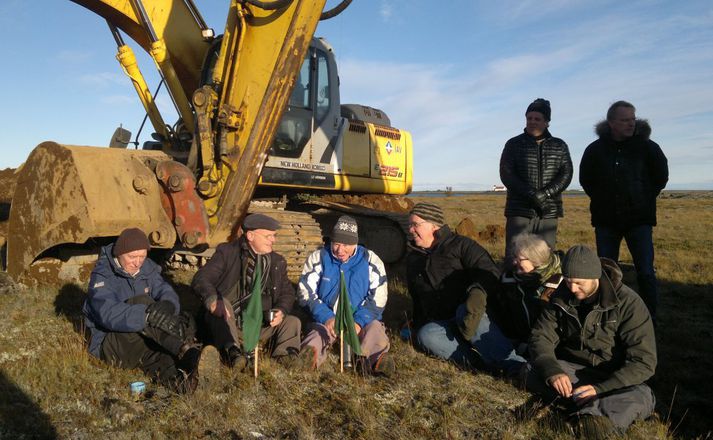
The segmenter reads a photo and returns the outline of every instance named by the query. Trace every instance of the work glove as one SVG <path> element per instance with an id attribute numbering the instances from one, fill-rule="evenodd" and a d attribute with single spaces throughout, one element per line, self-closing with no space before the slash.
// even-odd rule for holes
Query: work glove
<path id="1" fill-rule="evenodd" d="M 481 319 L 486 311 L 487 298 L 487 294 L 483 288 L 480 285 L 476 284 L 469 288 L 468 296 L 464 304 L 465 306 L 466 312 L 462 319 L 463 320 L 457 320 L 456 324 L 462 336 L 469 342 L 475 335 Z"/>
<path id="2" fill-rule="evenodd" d="M 147 306 L 146 311 L 146 322 L 148 326 L 161 330 L 182 340 L 185 338 L 185 329 L 181 317 L 174 314 L 175 308 L 173 304 L 167 301 L 158 301 Z"/>
<path id="3" fill-rule="evenodd" d="M 541 213 L 548 198 L 546 193 L 543 191 L 532 191 L 528 193 L 529 199 L 533 206 L 536 211 Z"/>

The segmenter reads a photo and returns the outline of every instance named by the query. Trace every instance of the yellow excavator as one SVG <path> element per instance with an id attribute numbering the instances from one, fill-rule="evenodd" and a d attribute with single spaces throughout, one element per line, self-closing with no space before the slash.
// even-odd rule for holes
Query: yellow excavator
<path id="1" fill-rule="evenodd" d="M 392 127 L 387 116 L 377 108 L 340 104 L 338 74 L 332 47 L 322 39 L 312 38 L 319 20 L 334 17 L 351 3 L 347 0 L 324 12 L 325 0 L 229 0 L 225 29 L 219 37 L 207 26 L 193 0 L 71 0 L 104 18 L 118 46 L 117 61 L 133 84 L 155 132 L 142 149 L 129 149 L 130 132 L 118 128 L 108 148 L 62 145 L 50 141 L 39 144 L 18 171 L 16 188 L 10 210 L 7 243 L 7 270 L 13 277 L 23 276 L 34 263 L 50 258 L 66 261 L 116 237 L 123 228 L 138 227 L 146 231 L 154 248 L 173 250 L 172 263 L 200 265 L 216 245 L 235 236 L 246 212 L 267 210 L 283 223 L 277 251 L 287 256 L 294 277 L 308 253 L 317 247 L 335 212 L 353 213 L 362 225 L 360 238 L 390 263 L 399 259 L 405 247 L 404 216 L 318 197 L 325 194 L 382 194 L 398 196 L 410 193 L 412 182 L 412 145 L 410 133 Z M 126 35 L 151 56 L 180 118 L 173 125 L 167 124 L 157 106 L 131 47 L 123 41 Z"/>

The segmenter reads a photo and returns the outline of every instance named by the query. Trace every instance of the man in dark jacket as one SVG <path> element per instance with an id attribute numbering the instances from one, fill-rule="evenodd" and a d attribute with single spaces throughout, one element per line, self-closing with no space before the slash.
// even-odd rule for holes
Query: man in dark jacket
<path id="1" fill-rule="evenodd" d="M 668 169 L 667 160 L 659 145 L 649 139 L 651 129 L 647 121 L 636 119 L 634 105 L 624 101 L 618 101 L 611 105 L 607 113 L 607 120 L 597 124 L 596 129 L 599 139 L 590 144 L 584 152 L 580 166 L 580 183 L 590 198 L 591 222 L 595 229 L 598 256 L 618 261 L 621 240 L 625 239 L 636 269 L 639 290 L 655 322 L 658 298 L 654 265 L 654 254 L 652 229 L 656 224 L 656 198 L 668 182 Z"/>
<path id="2" fill-rule="evenodd" d="M 528 374 L 526 386 L 549 400 L 563 398 L 584 429 L 590 426 L 599 426 L 599 434 L 607 434 L 615 428 L 623 433 L 634 420 L 651 416 L 655 401 L 652 391 L 644 382 L 653 376 L 657 362 L 655 337 L 651 317 L 641 298 L 633 291 L 622 283 L 622 273 L 613 261 L 599 257 L 588 247 L 578 245 L 569 249 L 563 261 L 564 284 L 557 289 L 533 329 L 530 341 L 531 371 L 536 374 Z"/>
<path id="3" fill-rule="evenodd" d="M 202 347 L 194 342 L 195 324 L 185 315 L 179 316 L 180 306 L 178 296 L 170 285 L 160 276 L 160 268 L 146 256 L 151 244 L 141 229 L 131 228 L 123 231 L 115 242 L 102 248 L 97 262 L 91 274 L 87 298 L 83 306 L 86 324 L 91 332 L 89 351 L 92 355 L 104 361 L 127 369 L 140 368 L 149 376 L 181 392 L 193 392 L 197 384 L 197 369 Z"/>
<path id="4" fill-rule="evenodd" d="M 506 223 L 506 243 L 505 256 L 508 260 L 511 256 L 511 239 L 522 232 L 528 232 L 543 236 L 551 249 L 555 249 L 558 218 L 563 216 L 563 211 L 561 194 L 571 182 L 573 169 L 567 144 L 561 139 L 552 137 L 548 130 L 551 114 L 550 102 L 539 97 L 527 107 L 526 114 L 526 126 L 523 133 L 507 141 L 500 160 L 500 179 L 508 189 L 505 209 Z"/>
<path id="5" fill-rule="evenodd" d="M 295 293 L 288 279 L 286 260 L 272 250 L 280 224 L 271 217 L 261 214 L 250 214 L 245 219 L 242 226 L 244 234 L 238 239 L 218 246 L 214 255 L 196 274 L 192 282 L 193 291 L 202 299 L 206 311 L 205 320 L 215 346 L 227 365 L 243 370 L 248 364 L 248 357 L 241 351 L 242 337 L 241 315 L 248 305 L 253 287 L 257 281 L 255 276 L 257 264 L 261 267 L 263 326 L 260 332 L 260 345 L 268 343 L 272 356 L 281 360 L 293 359 L 299 354 L 301 325 L 299 319 L 290 315 L 295 299 Z"/>
<path id="6" fill-rule="evenodd" d="M 455 234 L 445 225 L 442 210 L 436 205 L 428 203 L 418 203 L 411 212 L 409 230 L 412 236 L 411 251 L 407 257 L 407 275 L 409 292 L 413 299 L 413 315 L 417 341 L 421 348 L 432 355 L 449 360 L 466 367 L 472 367 L 477 361 L 475 349 L 486 366 L 511 373 L 518 369 L 526 361 L 514 352 L 512 344 L 503 334 L 497 324 L 486 313 L 487 297 L 497 291 L 499 272 L 493 260 L 486 250 L 469 238 Z"/>

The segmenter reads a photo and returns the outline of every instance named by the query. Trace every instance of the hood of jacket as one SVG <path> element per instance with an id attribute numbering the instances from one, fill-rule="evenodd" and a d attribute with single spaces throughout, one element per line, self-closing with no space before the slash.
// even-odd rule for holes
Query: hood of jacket
<path id="1" fill-rule="evenodd" d="M 637 119 L 635 123 L 635 129 L 633 137 L 638 137 L 645 140 L 649 140 L 652 130 L 648 120 L 644 119 Z M 595 125 L 595 132 L 598 137 L 603 138 L 611 138 L 611 129 L 607 120 L 606 119 L 601 121 Z"/>

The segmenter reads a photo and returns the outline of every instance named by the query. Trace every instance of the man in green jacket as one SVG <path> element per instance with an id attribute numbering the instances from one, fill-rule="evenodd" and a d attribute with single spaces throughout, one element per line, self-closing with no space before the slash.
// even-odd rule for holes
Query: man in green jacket
<path id="1" fill-rule="evenodd" d="M 549 305 L 541 315 L 532 331 L 530 342 L 531 362 L 527 379 L 526 386 L 551 401 L 558 399 L 570 409 L 575 422 L 586 432 L 594 426 L 602 436 L 617 430 L 622 434 L 634 420 L 650 416 L 654 410 L 655 399 L 652 391 L 644 382 L 653 376 L 657 364 L 655 336 L 651 317 L 641 297 L 622 283 L 622 273 L 614 261 L 598 257 L 592 249 L 578 244 L 569 249 L 564 258 L 562 268 L 565 281 L 552 296 Z"/>

